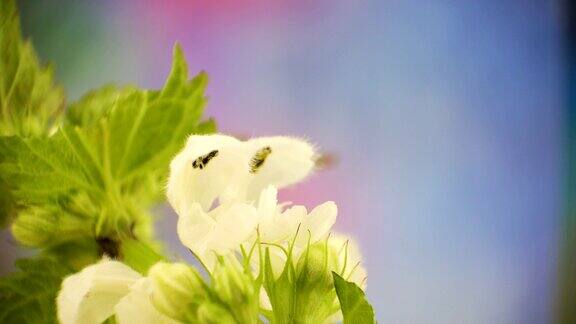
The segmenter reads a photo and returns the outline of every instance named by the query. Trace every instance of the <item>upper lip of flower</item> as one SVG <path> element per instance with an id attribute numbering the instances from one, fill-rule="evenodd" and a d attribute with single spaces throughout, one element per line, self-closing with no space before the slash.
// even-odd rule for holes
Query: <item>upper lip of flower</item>
<path id="1" fill-rule="evenodd" d="M 217 198 L 221 202 L 236 201 L 253 201 L 257 199 L 261 191 L 269 185 L 274 185 L 280 188 L 293 184 L 306 178 L 314 168 L 316 155 L 314 147 L 305 141 L 296 138 L 279 136 L 255 138 L 247 141 L 239 141 L 233 137 L 219 134 L 212 135 L 194 135 L 190 136 L 185 147 L 171 162 L 167 191 L 168 200 L 178 214 L 186 212 L 190 207 L 192 203 L 197 203 L 206 211 L 210 209 Z"/>

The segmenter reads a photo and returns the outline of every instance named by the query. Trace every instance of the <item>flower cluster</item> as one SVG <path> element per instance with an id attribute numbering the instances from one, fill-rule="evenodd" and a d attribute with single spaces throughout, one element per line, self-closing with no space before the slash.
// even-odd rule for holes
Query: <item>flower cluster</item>
<path id="1" fill-rule="evenodd" d="M 272 323 L 301 322 L 312 323 L 336 320 L 342 315 L 332 280 L 332 272 L 360 287 L 366 287 L 366 270 L 362 267 L 358 247 L 349 237 L 330 232 L 338 216 L 335 202 L 326 202 L 309 211 L 303 206 L 277 202 L 277 191 L 304 179 L 314 171 L 318 155 L 314 147 L 304 140 L 290 137 L 264 137 L 241 141 L 229 135 L 191 135 L 185 146 L 171 162 L 167 190 L 168 201 L 179 216 L 177 230 L 181 241 L 205 267 L 209 279 L 205 280 L 195 268 L 183 263 L 157 262 L 144 276 L 121 262 L 106 258 L 65 279 L 57 299 L 58 317 L 62 323 L 100 323 L 112 317 L 119 323 L 253 323 L 265 318 Z"/>

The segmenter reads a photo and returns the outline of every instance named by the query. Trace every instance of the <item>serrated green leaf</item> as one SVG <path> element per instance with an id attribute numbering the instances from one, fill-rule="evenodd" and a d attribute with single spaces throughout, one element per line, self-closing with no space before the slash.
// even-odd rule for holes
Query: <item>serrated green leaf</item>
<path id="1" fill-rule="evenodd" d="M 67 266 L 53 258 L 42 256 L 31 259 L 22 259 L 17 261 L 16 264 L 18 271 L 0 279 L 0 323 L 56 323 L 56 310 L 55 299 L 60 287 L 61 282 L 63 277 L 72 272 Z"/>
<path id="2" fill-rule="evenodd" d="M 21 36 L 17 8 L 14 0 L 5 0 L 0 2 L 0 130 L 0 136 L 15 135 L 28 136 L 49 134 L 58 122 L 64 106 L 64 94 L 62 88 L 53 82 L 53 72 L 51 67 L 42 67 L 30 42 L 23 40 Z"/>
<path id="3" fill-rule="evenodd" d="M 73 270 L 72 272 L 76 272 L 91 264 L 98 262 L 101 258 L 101 254 L 99 252 L 99 248 L 100 248 L 95 240 L 86 238 L 75 240 L 69 240 L 64 243 L 50 246 L 47 248 L 43 249 L 42 254 L 48 257 L 57 259 L 61 263 L 65 264 L 69 268 Z"/>
<path id="4" fill-rule="evenodd" d="M 365 293 L 354 283 L 347 281 L 336 273 L 332 272 L 334 284 L 343 315 L 345 324 L 365 324 L 371 324 L 375 323 L 373 308 L 366 299 Z"/>
<path id="5" fill-rule="evenodd" d="M 51 68 L 41 66 L 32 45 L 21 38 L 20 25 L 17 8 L 14 0 L 0 1 L 0 136 L 17 135 L 21 136 L 48 135 L 54 128 L 60 119 L 64 105 L 64 94 L 62 88 L 53 82 L 53 72 Z M 10 183 L 0 180 L 0 227 L 5 226 L 16 214 L 18 208 L 10 192 L 11 188 Z"/>
<path id="6" fill-rule="evenodd" d="M 93 90 L 84 95 L 81 99 L 71 104 L 68 108 L 66 114 L 66 122 L 76 126 L 85 127 L 93 124 L 97 122 L 109 112 L 115 106 L 119 99 L 127 95 L 132 92 L 137 91 L 137 88 L 131 86 L 121 87 L 111 84 L 109 84 L 95 90 Z"/>
<path id="7" fill-rule="evenodd" d="M 52 204 L 76 190 L 83 190 L 91 193 L 102 188 L 102 180 L 99 175 L 83 150 L 72 142 L 77 136 L 72 129 L 64 129 L 49 138 L 23 138 L 15 136 L 7 137 L 0 137 L 0 150 L 3 154 L 3 159 L 0 165 L 0 172 L 6 181 L 14 186 L 13 194 L 20 203 L 25 205 L 42 204 Z"/>
<path id="8" fill-rule="evenodd" d="M 117 88 L 113 86 L 107 86 L 90 93 L 71 106 L 65 125 L 50 137 L 21 138 L 16 136 L 0 138 L 0 173 L 5 181 L 13 186 L 12 194 L 22 206 L 57 206 L 68 212 L 70 208 L 88 219 L 86 226 L 92 229 L 96 236 L 131 237 L 140 224 L 149 222 L 145 210 L 161 197 L 170 160 L 181 147 L 189 134 L 210 132 L 216 128 L 212 120 L 199 123 L 206 100 L 204 93 L 207 76 L 202 73 L 191 80 L 187 80 L 187 69 L 180 48 L 175 46 L 173 70 L 161 91 L 140 90 L 134 87 Z M 81 206 L 68 207 L 68 202 L 77 200 L 79 195 L 82 199 Z M 147 228 L 139 232 L 151 232 Z"/>

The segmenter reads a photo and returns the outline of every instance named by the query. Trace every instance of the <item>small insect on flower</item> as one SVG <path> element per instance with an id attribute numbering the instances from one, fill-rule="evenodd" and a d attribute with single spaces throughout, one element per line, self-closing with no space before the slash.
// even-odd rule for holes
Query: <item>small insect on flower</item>
<path id="1" fill-rule="evenodd" d="M 264 163 L 268 156 L 272 153 L 272 150 L 269 145 L 258 150 L 252 158 L 250 162 L 250 172 L 255 174 Z"/>
<path id="2" fill-rule="evenodd" d="M 196 169 L 196 168 L 203 169 L 208 163 L 211 160 L 218 155 L 218 150 L 213 150 L 207 154 L 199 157 L 195 160 L 192 163 L 192 167 Z"/>

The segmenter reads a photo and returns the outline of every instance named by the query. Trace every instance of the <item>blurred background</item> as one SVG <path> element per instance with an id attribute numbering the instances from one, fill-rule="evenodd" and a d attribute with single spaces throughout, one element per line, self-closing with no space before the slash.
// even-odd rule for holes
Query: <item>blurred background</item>
<path id="1" fill-rule="evenodd" d="M 204 69 L 210 75 L 208 115 L 216 118 L 221 132 L 247 136 L 282 134 L 306 137 L 338 158 L 337 165 L 282 193 L 282 198 L 311 206 L 332 199 L 340 206 L 337 230 L 353 235 L 360 243 L 368 272 L 368 294 L 380 323 L 550 323 L 556 316 L 560 264 L 567 269 L 561 246 L 568 229 L 565 204 L 569 159 L 567 152 L 570 116 L 568 86 L 570 66 L 566 56 L 568 7 L 560 1 L 485 0 L 481 1 L 427 0 L 277 0 L 193 0 L 57 1 L 20 1 L 24 34 L 32 39 L 41 57 L 55 64 L 57 77 L 73 101 L 86 91 L 108 82 L 133 83 L 147 87 L 160 87 L 170 69 L 172 45 L 181 41 L 193 74 Z M 160 235 L 168 239 L 173 255 L 186 255 L 175 234 L 175 216 L 166 210 L 160 224 Z M 8 264 L 20 253 L 4 234 L 2 245 L 3 264 Z"/>

